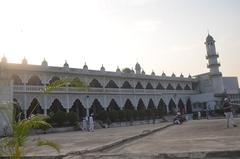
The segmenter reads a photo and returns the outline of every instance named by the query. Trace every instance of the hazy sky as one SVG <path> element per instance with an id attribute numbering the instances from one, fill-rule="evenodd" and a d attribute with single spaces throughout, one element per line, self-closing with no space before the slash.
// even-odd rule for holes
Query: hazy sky
<path id="1" fill-rule="evenodd" d="M 5 55 L 10 63 L 20 63 L 25 55 L 29 64 L 40 64 L 45 56 L 50 66 L 62 66 L 66 59 L 70 67 L 78 68 L 82 68 L 85 61 L 90 69 L 100 69 L 102 63 L 107 71 L 115 71 L 118 65 L 120 68 L 129 67 L 134 67 L 137 60 L 148 75 L 153 69 L 156 74 L 161 74 L 163 70 L 168 76 L 174 72 L 178 77 L 182 72 L 185 77 L 189 74 L 195 75 L 209 71 L 206 68 L 207 61 L 205 58 L 206 52 L 204 42 L 207 35 L 207 30 L 209 30 L 211 35 L 215 38 L 217 51 L 220 56 L 221 70 L 225 76 L 240 76 L 240 0 L 125 0 L 64 0 L 18 0 L 14 1 L 10 0 L 0 0 L 0 57 Z"/>

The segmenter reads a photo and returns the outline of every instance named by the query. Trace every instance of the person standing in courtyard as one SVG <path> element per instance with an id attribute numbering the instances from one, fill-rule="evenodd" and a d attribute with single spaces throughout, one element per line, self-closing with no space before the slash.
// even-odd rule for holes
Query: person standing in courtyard
<path id="1" fill-rule="evenodd" d="M 228 98 L 224 98 L 224 102 L 223 106 L 225 117 L 226 115 L 227 123 L 227 128 L 229 128 L 229 124 L 230 124 L 234 127 L 238 127 L 237 126 L 234 122 L 233 118 L 233 114 L 232 110 L 233 112 L 232 108 L 233 110 L 232 106 L 232 102 L 231 104 Z"/>
<path id="2" fill-rule="evenodd" d="M 88 117 L 86 116 L 87 117 L 83 117 L 83 122 L 82 120 L 83 124 L 82 122 L 83 126 L 82 130 L 84 131 L 87 131 L 88 127 L 87 125 L 88 121 Z"/>
<path id="3" fill-rule="evenodd" d="M 93 115 L 91 114 L 89 118 L 89 131 L 92 132 L 94 131 L 94 124 Z"/>

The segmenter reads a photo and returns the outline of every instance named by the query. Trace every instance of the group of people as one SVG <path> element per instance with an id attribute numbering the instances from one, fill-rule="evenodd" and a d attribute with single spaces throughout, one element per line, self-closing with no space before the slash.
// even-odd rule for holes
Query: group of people
<path id="1" fill-rule="evenodd" d="M 83 118 L 83 122 L 82 125 L 83 123 L 82 130 L 84 131 L 88 131 L 93 132 L 94 130 L 94 123 L 93 114 L 89 115 L 91 116 L 87 116 Z"/>
<path id="2" fill-rule="evenodd" d="M 224 114 L 226 118 L 227 122 L 227 128 L 231 127 L 230 126 L 234 127 L 238 127 L 237 126 L 234 121 L 233 116 L 233 105 L 237 105 L 240 106 L 239 104 L 231 103 L 229 99 L 228 98 L 224 98 L 223 106 Z M 177 112 L 177 113 L 174 119 L 173 118 L 173 123 L 176 124 L 182 124 L 186 119 L 185 120 L 184 116 L 182 116 L 180 112 Z M 201 119 L 201 114 L 202 113 L 198 112 L 198 119 Z"/>

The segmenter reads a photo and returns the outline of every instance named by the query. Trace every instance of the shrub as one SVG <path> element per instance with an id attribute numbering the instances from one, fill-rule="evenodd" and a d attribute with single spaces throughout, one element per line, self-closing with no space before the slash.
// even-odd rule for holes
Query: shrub
<path id="1" fill-rule="evenodd" d="M 109 111 L 108 112 L 108 116 L 111 121 L 111 122 L 115 122 L 119 120 L 119 112 L 115 110 L 111 110 Z"/>
<path id="2" fill-rule="evenodd" d="M 67 122 L 67 113 L 62 111 L 58 111 L 52 115 L 51 119 L 53 123 L 55 123 L 59 126 L 63 126 L 64 123 Z"/>
<path id="3" fill-rule="evenodd" d="M 75 125 L 78 121 L 77 113 L 73 112 L 69 112 L 67 115 L 67 119 L 70 124 L 71 125 Z"/>

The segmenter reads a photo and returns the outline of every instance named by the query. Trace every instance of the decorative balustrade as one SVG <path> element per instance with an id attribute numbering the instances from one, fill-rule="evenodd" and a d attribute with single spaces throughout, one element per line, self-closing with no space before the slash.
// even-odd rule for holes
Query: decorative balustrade
<path id="1" fill-rule="evenodd" d="M 194 94 L 198 92 L 194 90 L 167 90 L 149 89 L 133 89 L 115 88 L 88 88 L 87 92 L 95 93 L 108 93 L 127 94 L 156 94 L 167 93 L 171 94 L 175 93 L 180 94 Z M 18 85 L 14 85 L 13 87 L 13 91 L 16 92 L 37 92 L 42 93 L 45 88 L 44 86 L 40 86 Z M 85 90 L 82 90 L 76 87 L 60 87 L 62 88 L 58 88 L 51 92 L 54 93 L 79 93 L 86 92 Z"/>

